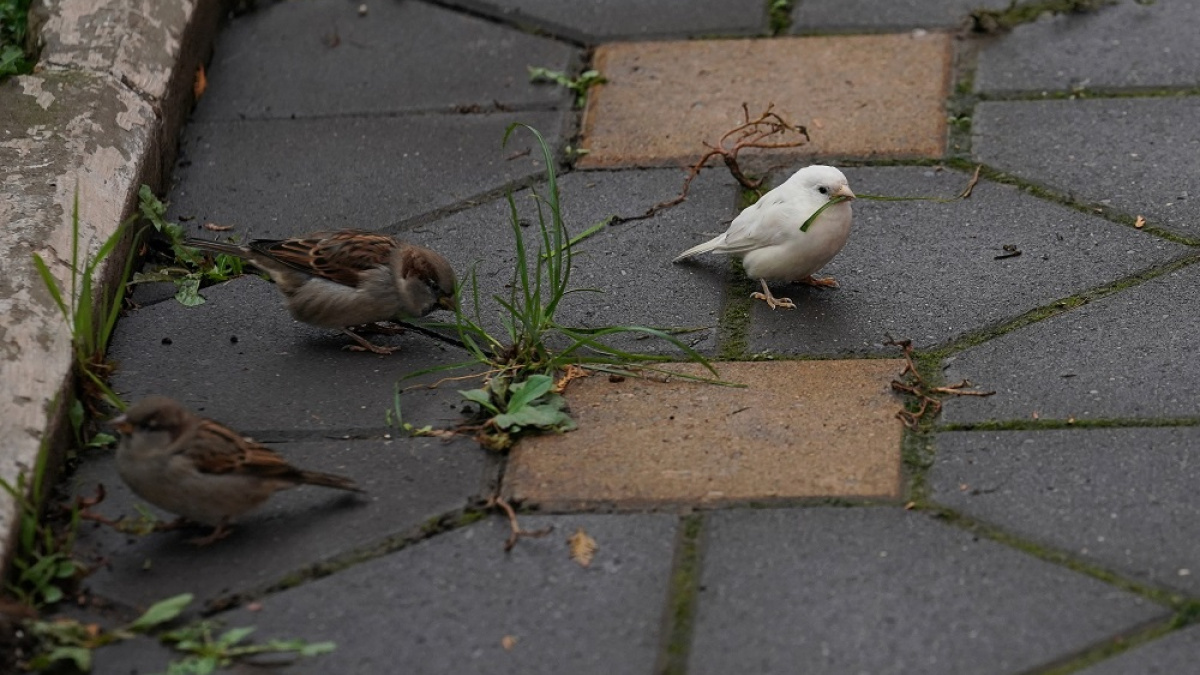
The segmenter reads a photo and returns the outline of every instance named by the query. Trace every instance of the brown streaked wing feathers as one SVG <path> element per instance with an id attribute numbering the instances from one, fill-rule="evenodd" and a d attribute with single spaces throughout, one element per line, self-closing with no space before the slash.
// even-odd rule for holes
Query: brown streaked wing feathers
<path id="1" fill-rule="evenodd" d="M 211 420 L 203 419 L 197 431 L 198 435 L 217 436 L 210 442 L 195 443 L 186 451 L 201 472 L 215 474 L 244 473 L 266 478 L 274 478 L 297 481 L 302 473 L 287 463 L 282 457 L 263 445 L 245 438 L 234 431 Z"/>
<path id="2" fill-rule="evenodd" d="M 294 269 L 352 287 L 357 287 L 360 281 L 359 272 L 371 269 L 379 265 L 387 265 L 389 256 L 396 246 L 396 241 L 387 235 L 357 230 L 347 230 L 329 233 L 316 233 L 303 238 L 276 240 L 254 240 L 248 245 L 254 250 Z"/>

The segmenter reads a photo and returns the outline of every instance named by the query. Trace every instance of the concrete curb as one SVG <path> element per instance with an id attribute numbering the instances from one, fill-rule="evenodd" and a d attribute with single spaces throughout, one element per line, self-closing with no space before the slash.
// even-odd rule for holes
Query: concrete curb
<path id="1" fill-rule="evenodd" d="M 61 449 L 70 434 L 63 403 L 71 396 L 72 353 L 71 332 L 33 265 L 32 253 L 43 256 L 62 289 L 70 283 L 71 220 L 75 196 L 79 199 L 81 259 L 94 252 L 136 208 L 139 185 L 162 188 L 174 160 L 177 136 L 192 104 L 194 71 L 210 51 L 226 2 L 218 0 L 39 0 L 31 12 L 31 28 L 43 49 L 34 74 L 11 78 L 0 87 L 0 165 L 6 168 L 0 187 L 0 378 L 6 393 L 0 400 L 0 477 L 13 485 L 21 474 L 31 475 L 41 449 Z M 19 521 L 15 502 L 6 495 L 0 498 L 0 559 L 7 563 L 15 548 L 9 543 Z M 102 266 L 97 290 L 104 293 L 116 279 L 129 244 L 125 242 Z"/>

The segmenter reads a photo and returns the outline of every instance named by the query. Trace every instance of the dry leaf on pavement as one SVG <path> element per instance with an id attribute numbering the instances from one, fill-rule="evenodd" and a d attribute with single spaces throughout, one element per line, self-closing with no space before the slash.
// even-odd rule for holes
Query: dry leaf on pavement
<path id="1" fill-rule="evenodd" d="M 207 80 L 203 64 L 199 64 L 197 68 L 193 86 L 194 101 L 198 101 L 202 97 L 206 90 L 207 86 Z"/>
<path id="2" fill-rule="evenodd" d="M 581 526 L 567 541 L 569 546 L 570 558 L 583 567 L 589 567 L 594 556 L 597 546 L 596 541 L 584 531 Z"/>
<path id="3" fill-rule="evenodd" d="M 1140 229 L 1144 227 L 1146 223 L 1145 217 L 1138 215 L 1135 222 L 1134 227 Z"/>
<path id="4" fill-rule="evenodd" d="M 517 636 L 509 635 L 504 635 L 501 641 L 502 647 L 507 651 L 511 651 L 515 646 L 518 640 Z"/>

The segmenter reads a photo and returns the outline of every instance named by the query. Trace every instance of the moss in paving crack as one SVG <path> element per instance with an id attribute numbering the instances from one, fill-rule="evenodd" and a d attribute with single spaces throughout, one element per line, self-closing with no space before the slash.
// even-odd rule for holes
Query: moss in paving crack
<path id="1" fill-rule="evenodd" d="M 753 301 L 749 294 L 753 292 L 752 282 L 745 278 L 740 262 L 734 260 L 731 265 L 735 280 L 730 283 L 726 293 L 728 293 L 719 323 L 718 340 L 719 348 L 718 357 L 722 360 L 736 360 L 746 357 L 749 344 L 748 337 L 751 320 Z"/>
<path id="2" fill-rule="evenodd" d="M 1142 428 L 1183 427 L 1200 426 L 1200 418 L 1106 418 L 1104 419 L 1076 419 L 1072 420 L 1050 419 L 987 420 L 982 422 L 960 423 L 952 423 L 938 426 L 937 430 L 942 432 L 963 431 L 1036 431 L 1066 429 L 1133 428 Z"/>
<path id="3" fill-rule="evenodd" d="M 673 571 L 667 603 L 667 612 L 664 620 L 667 643 L 655 671 L 663 675 L 681 675 L 686 672 L 688 656 L 692 640 L 692 635 L 701 570 L 700 548 L 704 525 L 704 518 L 700 513 L 682 517 Z"/>
<path id="4" fill-rule="evenodd" d="M 953 354 L 979 345 L 1017 330 L 1097 300 L 1108 297 L 1121 291 L 1200 262 L 1200 254 L 1192 253 L 1185 256 L 1109 283 L 1031 310 L 1016 318 L 997 326 L 993 326 L 969 333 L 945 346 L 929 352 L 927 356 L 941 360 Z"/>
<path id="5" fill-rule="evenodd" d="M 396 552 L 437 535 L 465 527 L 484 519 L 488 514 L 484 511 L 470 508 L 433 517 L 422 524 L 417 531 L 387 537 L 368 546 L 338 555 L 328 560 L 310 565 L 291 572 L 275 582 L 260 588 L 215 598 L 206 605 L 204 614 L 209 615 L 235 607 L 260 597 L 291 589 L 341 571 L 350 567 Z"/>
<path id="6" fill-rule="evenodd" d="M 953 168 L 970 173 L 980 166 L 980 176 L 988 181 L 1017 187 L 1038 198 L 1055 203 L 1094 217 L 1100 217 L 1112 222 L 1131 227 L 1135 226 L 1136 216 L 1114 211 L 1106 204 L 1080 202 L 1066 195 L 999 170 L 966 157 L 951 157 L 946 160 L 945 164 Z M 1174 233 L 1152 225 L 1147 225 L 1141 228 L 1135 228 L 1140 232 L 1153 235 L 1172 242 L 1195 247 L 1200 245 L 1200 239 L 1191 238 Z"/>
<path id="7" fill-rule="evenodd" d="M 1189 605 L 1192 601 L 1178 593 L 1154 587 L 1123 577 L 1117 573 L 1094 564 L 1077 559 L 1065 553 L 1022 538 L 991 525 L 980 522 L 946 507 L 935 504 L 928 504 L 920 507 L 941 520 L 971 533 L 1024 552 L 1045 561 L 1091 577 L 1124 591 L 1138 595 L 1152 602 L 1163 605 L 1177 611 Z"/>
<path id="8" fill-rule="evenodd" d="M 973 10 L 970 14 L 973 31 L 981 33 L 997 33 L 1006 32 L 1021 24 L 1037 21 L 1043 13 L 1059 14 L 1092 12 L 1107 6 L 1116 4 L 1116 0 L 1036 0 L 1028 2 L 1020 2 L 1012 0 L 1007 8 L 997 10 L 982 8 Z"/>
<path id="9" fill-rule="evenodd" d="M 1102 645 L 1088 649 L 1079 654 L 1070 656 L 1047 668 L 1039 671 L 1039 675 L 1068 675 L 1132 649 L 1146 644 L 1164 636 L 1172 631 L 1170 625 L 1160 621 L 1156 621 L 1151 624 L 1127 634 L 1109 637 Z"/>

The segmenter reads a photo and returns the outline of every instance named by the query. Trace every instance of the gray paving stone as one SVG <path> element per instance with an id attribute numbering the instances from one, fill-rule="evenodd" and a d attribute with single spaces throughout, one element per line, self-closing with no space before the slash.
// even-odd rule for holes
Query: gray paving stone
<path id="1" fill-rule="evenodd" d="M 530 530 L 553 524 L 554 532 L 541 539 L 522 539 L 508 555 L 502 549 L 509 532 L 506 522 L 498 517 L 425 541 L 394 554 L 344 570 L 333 576 L 263 599 L 261 611 L 220 616 L 231 625 L 257 625 L 256 639 L 300 637 L 311 641 L 334 640 L 336 652 L 283 669 L 285 673 L 543 673 L 649 673 L 654 668 L 672 561 L 677 518 L 669 515 L 620 515 L 588 515 L 521 518 L 521 526 Z M 565 539 L 582 526 L 599 544 L 595 559 L 587 570 L 569 559 Z M 510 651 L 501 645 L 507 635 L 516 639 Z"/>
<path id="2" fill-rule="evenodd" d="M 415 536 L 426 521 L 466 506 L 496 480 L 495 458 L 467 439 L 444 442 L 433 438 L 407 438 L 270 443 L 296 466 L 350 476 L 367 492 L 362 495 L 305 485 L 276 495 L 263 506 L 237 520 L 230 537 L 201 548 L 187 541 L 210 532 L 208 528 L 190 528 L 138 537 L 89 523 L 81 528 L 76 550 L 84 559 L 104 562 L 83 584 L 90 592 L 125 605 L 143 606 L 186 591 L 196 594 L 197 604 L 278 583 L 289 575 L 352 550 L 366 547 L 392 536 Z M 94 510 L 111 518 L 140 518 L 135 505 L 146 505 L 119 480 L 112 452 L 90 454 L 71 480 L 79 494 L 92 495 L 98 482 L 104 485 L 108 497 Z M 161 519 L 172 520 L 174 516 L 150 507 Z"/>
<path id="3" fill-rule="evenodd" d="M 1102 662 L 1092 667 L 1079 671 L 1079 675 L 1169 675 L 1177 673 L 1185 673 L 1195 669 L 1195 665 L 1200 659 L 1200 627 L 1193 626 L 1170 634 L 1164 637 Z"/>
<path id="4" fill-rule="evenodd" d="M 91 675 L 147 675 L 166 672 L 172 660 L 181 659 L 182 655 L 174 652 L 153 638 L 138 636 L 133 639 L 119 642 L 94 650 Z M 228 672 L 221 669 L 221 673 Z"/>
<path id="5" fill-rule="evenodd" d="M 565 44 L 422 2 L 367 2 L 368 14 L 359 17 L 356 3 L 322 0 L 313 2 L 264 3 L 255 11 L 229 22 L 218 39 L 209 73 L 210 86 L 195 111 L 197 120 L 298 117 L 456 109 L 474 106 L 485 108 L 570 105 L 571 99 L 561 87 L 530 84 L 527 66 L 566 70 L 577 51 Z"/>
<path id="6" fill-rule="evenodd" d="M 1200 475 L 1200 428 L 1156 428 L 942 433 L 937 437 L 938 455 L 930 479 L 935 501 L 1022 537 L 1064 551 L 1144 583 L 1194 594 L 1200 591 L 1200 543 L 1194 536 L 1200 501 L 1194 488 Z"/>
<path id="7" fill-rule="evenodd" d="M 705 328 L 679 337 L 698 350 L 712 352 L 716 346 L 716 329 L 729 268 L 725 263 L 708 270 L 669 263 L 677 253 L 694 243 L 723 230 L 736 212 L 737 186 L 725 171 L 706 171 L 693 183 L 688 200 L 649 219 L 615 224 L 581 242 L 575 249 L 570 287 L 603 289 L 603 293 L 578 293 L 566 296 L 558 318 L 564 325 L 590 327 L 633 324 L 656 327 Z M 404 234 L 409 238 L 444 252 L 463 275 L 476 263 L 486 325 L 498 331 L 493 294 L 507 295 L 516 258 L 507 200 L 502 198 Z M 680 170 L 666 169 L 611 172 L 576 172 L 559 177 L 563 216 L 570 232 L 576 235 L 612 215 L 634 216 L 679 194 L 685 174 Z M 537 213 L 529 190 L 514 195 L 524 221 L 531 225 L 523 230 L 528 247 L 537 247 Z M 642 352 L 672 352 L 676 349 L 656 339 L 617 340 L 611 342 Z"/>
<path id="8" fill-rule="evenodd" d="M 377 229 L 441 208 L 445 208 L 544 171 L 538 152 L 529 157 L 518 155 L 533 146 L 527 135 L 500 147 L 506 127 L 513 122 L 526 122 L 538 128 L 552 145 L 560 139 L 561 115 L 550 111 L 501 114 L 331 118 L 304 120 L 253 121 L 213 124 L 194 123 L 187 128 L 181 151 L 186 159 L 176 173 L 178 186 L 170 195 L 170 218 L 191 217 L 188 226 L 194 236 L 215 236 L 201 227 L 206 221 L 237 226 L 231 234 L 245 238 L 290 236 L 320 230 L 349 228 Z"/>
<path id="9" fill-rule="evenodd" d="M 1002 9 L 1008 6 L 1009 0 L 803 0 L 793 5 L 791 31 L 795 33 L 822 32 L 832 30 L 891 30 L 907 28 L 954 28 L 964 25 L 971 11 L 978 8 Z"/>
<path id="10" fill-rule="evenodd" d="M 1131 215 L 1144 215 L 1148 222 L 1195 238 L 1200 205 L 1191 176 L 1200 145 L 1200 127 L 1178 121 L 1200 118 L 1200 98 L 1172 98 L 1062 100 L 982 103 L 975 107 L 973 126 L 973 152 L 979 161 L 1059 191 L 1081 201 L 1100 204 Z"/>
<path id="11" fill-rule="evenodd" d="M 948 359 L 947 381 L 965 378 L 997 394 L 988 398 L 958 397 L 946 403 L 943 421 L 955 423 L 1032 418 L 1035 412 L 1041 419 L 1076 419 L 1200 417 L 1200 348 L 1194 339 L 1196 317 L 1200 315 L 1200 299 L 1194 291 L 1200 281 L 1200 266 L 1193 265 L 974 347 Z"/>
<path id="12" fill-rule="evenodd" d="M 591 0 L 587 2 L 564 2 L 558 0 L 445 0 L 446 4 L 455 5 L 494 16 L 502 17 L 519 25 L 534 25 L 541 30 L 585 43 L 607 41 L 675 37 L 700 37 L 757 34 L 766 30 L 766 5 L 759 0 L 659 0 L 653 3 L 642 0 Z"/>
<path id="13" fill-rule="evenodd" d="M 855 201 L 854 229 L 844 250 L 817 275 L 833 275 L 842 286 L 833 290 L 783 284 L 774 285 L 775 294 L 793 298 L 796 310 L 772 312 L 763 302 L 754 302 L 750 335 L 750 351 L 795 354 L 895 353 L 895 348 L 882 345 L 889 337 L 912 339 L 919 347 L 941 344 L 972 331 L 1011 320 L 1032 309 L 1180 255 L 1187 248 L 1038 199 L 1013 187 L 981 181 L 969 199 L 950 203 Z M 970 180 L 967 174 L 916 167 L 852 168 L 845 171 L 855 192 L 878 195 L 954 197 Z M 997 260 L 1007 245 L 1017 246 L 1023 255 Z"/>
<path id="14" fill-rule="evenodd" d="M 862 673 L 1019 673 L 1116 636 L 1148 620 L 1167 615 L 1167 610 L 1136 596 L 941 523 L 925 515 L 894 508 L 813 508 L 809 509 L 724 511 L 710 515 L 689 673 L 754 673 L 799 672 Z"/>
<path id="15" fill-rule="evenodd" d="M 1188 2 L 1164 2 L 1142 3 L 1127 0 L 1094 12 L 1048 15 L 1036 22 L 1016 27 L 1011 33 L 989 44 L 980 54 L 975 79 L 975 91 L 989 93 L 1100 88 L 1140 88 L 1196 86 L 1200 81 L 1200 72 L 1194 27 L 1200 19 L 1200 5 Z"/>
<path id="16" fill-rule="evenodd" d="M 208 303 L 189 309 L 171 300 L 143 308 L 121 318 L 108 355 L 120 364 L 112 385 L 128 401 L 153 393 L 177 398 L 189 407 L 266 442 L 286 431 L 315 431 L 332 434 L 385 432 L 384 412 L 392 406 L 394 383 L 406 374 L 438 365 L 466 361 L 468 354 L 434 338 L 410 331 L 400 336 L 370 336 L 381 344 L 401 345 L 401 350 L 387 357 L 341 349 L 352 341 L 344 335 L 295 322 L 282 304 L 282 297 L 271 283 L 250 275 L 202 291 Z M 403 396 L 403 413 L 410 422 L 444 427 L 460 421 L 461 400 L 452 387 L 410 391 Z M 439 376 L 433 375 L 404 383 L 432 382 Z"/>

